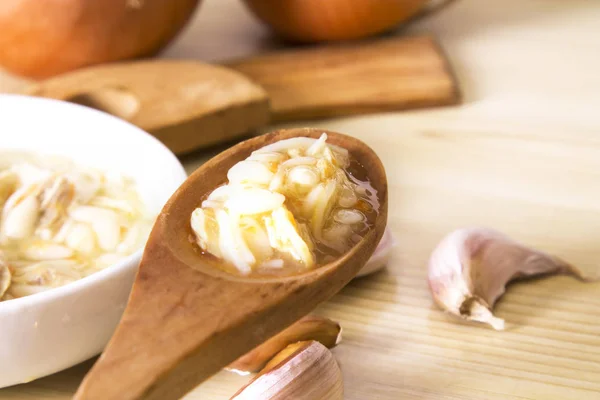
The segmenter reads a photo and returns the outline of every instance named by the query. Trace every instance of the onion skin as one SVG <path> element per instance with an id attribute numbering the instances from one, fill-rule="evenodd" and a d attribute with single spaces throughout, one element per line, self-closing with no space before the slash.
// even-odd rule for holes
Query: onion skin
<path id="1" fill-rule="evenodd" d="M 244 0 L 251 12 L 259 19 L 268 25 L 281 36 L 291 41 L 309 43 L 314 42 L 339 41 L 357 39 L 382 33 L 391 29 L 418 13 L 429 2 L 425 0 L 283 0 Z"/>
<path id="2" fill-rule="evenodd" d="M 1 0 L 0 5 L 0 65 L 16 74 L 33 78 L 46 78 L 78 68 L 100 63 L 141 57 L 153 55 L 169 43 L 180 31 L 187 22 L 200 1 L 196 0 Z"/>

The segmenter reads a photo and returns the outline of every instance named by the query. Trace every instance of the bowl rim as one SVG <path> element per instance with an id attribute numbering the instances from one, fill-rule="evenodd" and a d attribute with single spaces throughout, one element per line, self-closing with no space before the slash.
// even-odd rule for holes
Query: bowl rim
<path id="1" fill-rule="evenodd" d="M 94 285 L 96 283 L 120 274 L 129 268 L 137 268 L 146 245 L 120 261 L 82 278 L 64 285 L 29 295 L 5 301 L 0 301 L 0 314 L 14 312 L 20 309 L 34 306 L 72 295 Z M 39 103 L 43 107 L 48 106 L 65 109 L 69 113 L 77 113 L 86 114 L 95 118 L 110 120 L 112 124 L 120 124 L 127 135 L 137 136 L 143 141 L 147 142 L 149 146 L 158 146 L 160 150 L 172 164 L 172 168 L 180 180 L 179 184 L 183 183 L 188 176 L 183 166 L 175 154 L 160 141 L 149 133 L 127 121 L 106 112 L 67 101 L 17 94 L 0 94 L 0 103 L 15 100 L 21 104 Z"/>

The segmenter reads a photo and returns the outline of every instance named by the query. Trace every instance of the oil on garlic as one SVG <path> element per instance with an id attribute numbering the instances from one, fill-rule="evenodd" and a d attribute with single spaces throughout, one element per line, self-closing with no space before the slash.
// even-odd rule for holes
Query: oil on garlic
<path id="1" fill-rule="evenodd" d="M 0 300 L 7 300 L 32 294 L 75 281 L 125 258 L 142 247 L 146 240 L 155 218 L 149 214 L 138 193 L 133 181 L 118 174 L 105 172 L 76 165 L 67 159 L 20 152 L 1 152 L 0 157 L 0 282 Z"/>
<path id="2" fill-rule="evenodd" d="M 228 171 L 226 184 L 215 189 L 191 215 L 190 224 L 198 246 L 205 252 L 225 261 L 233 268 L 225 267 L 228 271 L 245 275 L 254 274 L 287 275 L 310 269 L 340 256 L 358 242 L 370 227 L 379 208 L 376 190 L 369 184 L 363 167 L 351 158 L 347 150 L 327 143 L 327 135 L 323 134 L 319 139 L 303 137 L 284 140 L 271 144 L 253 152 L 248 158 L 237 163 Z"/>

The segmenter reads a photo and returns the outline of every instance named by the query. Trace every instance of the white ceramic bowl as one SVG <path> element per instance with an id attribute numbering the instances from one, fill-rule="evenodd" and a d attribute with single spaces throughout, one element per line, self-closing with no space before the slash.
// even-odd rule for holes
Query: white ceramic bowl
<path id="1" fill-rule="evenodd" d="M 26 382 L 67 368 L 100 353 L 112 334 L 122 314 L 142 252 L 141 248 L 126 260 L 73 283 L 37 294 L 0 303 L 0 387 Z M 138 185 L 142 196 L 151 211 L 158 213 L 166 201 L 186 177 L 185 171 L 175 156 L 157 140 L 135 126 L 102 112 L 65 102 L 22 96 L 0 95 L 0 149 L 19 149 L 66 156 L 80 164 L 121 172 L 133 178 Z"/>

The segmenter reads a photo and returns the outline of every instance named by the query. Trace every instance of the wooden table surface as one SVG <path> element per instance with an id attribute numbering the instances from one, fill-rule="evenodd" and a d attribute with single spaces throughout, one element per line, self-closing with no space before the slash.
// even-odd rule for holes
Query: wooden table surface
<path id="1" fill-rule="evenodd" d="M 595 0 L 464 0 L 401 33 L 431 32 L 437 35 L 449 55 L 465 94 L 463 106 L 295 124 L 319 126 L 352 134 L 366 141 L 379 153 L 388 171 L 390 187 L 390 225 L 399 242 L 387 270 L 355 281 L 316 312 L 342 322 L 344 341 L 334 351 L 344 372 L 346 399 L 446 399 L 600 399 L 600 284 L 584 284 L 563 276 L 512 285 L 497 307 L 497 314 L 508 322 L 507 332 L 496 332 L 480 326 L 465 325 L 443 314 L 433 305 L 425 281 L 426 260 L 438 240 L 453 228 L 471 225 L 491 226 L 530 244 L 563 257 L 592 274 L 600 271 L 600 93 L 600 3 Z M 264 31 L 236 0 L 206 0 L 189 28 L 163 57 L 222 60 L 258 52 L 273 45 Z M 0 399 L 69 399 L 92 362 L 86 363 L 31 383 L 0 390 Z M 185 399 L 228 399 L 248 378 L 222 372 L 189 394 Z M 0 72 L 0 92 L 15 92 L 27 82 Z M 182 159 L 188 171 L 192 171 L 219 148 Z"/>

